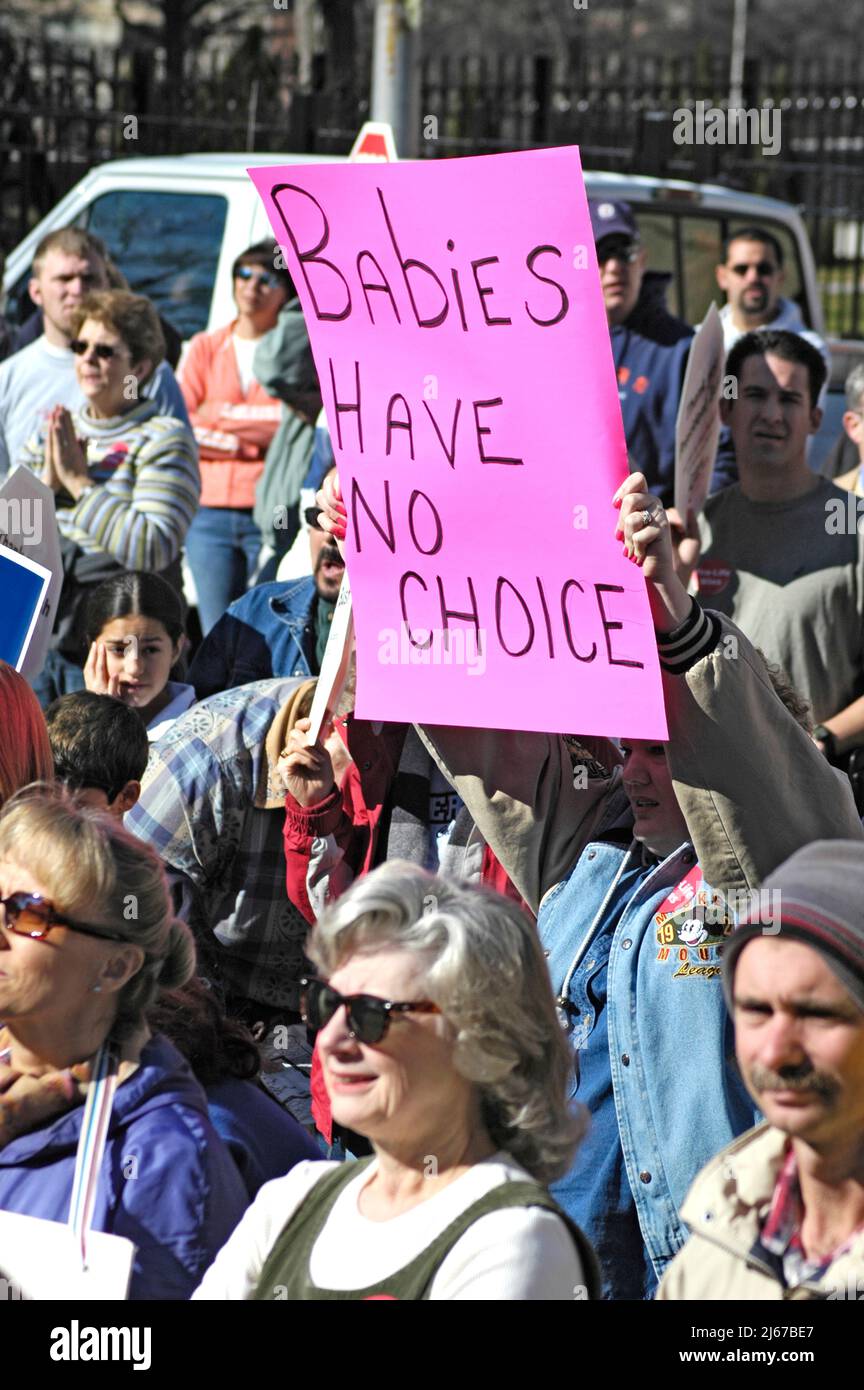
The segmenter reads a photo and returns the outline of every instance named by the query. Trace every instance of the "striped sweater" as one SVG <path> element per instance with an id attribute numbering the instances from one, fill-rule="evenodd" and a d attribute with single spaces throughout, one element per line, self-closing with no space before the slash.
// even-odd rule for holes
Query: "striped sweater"
<path id="1" fill-rule="evenodd" d="M 156 403 L 144 399 L 121 417 L 106 420 L 90 418 L 87 407 L 72 416 L 76 435 L 85 442 L 88 471 L 94 486 L 75 504 L 65 492 L 57 495 L 58 523 L 61 534 L 89 554 L 104 553 L 114 558 L 124 569 L 162 571 L 177 558 L 198 504 L 200 485 L 196 447 L 190 431 L 175 418 L 159 415 Z M 19 461 L 41 475 L 45 459 L 45 431 L 41 428 L 19 456 Z"/>

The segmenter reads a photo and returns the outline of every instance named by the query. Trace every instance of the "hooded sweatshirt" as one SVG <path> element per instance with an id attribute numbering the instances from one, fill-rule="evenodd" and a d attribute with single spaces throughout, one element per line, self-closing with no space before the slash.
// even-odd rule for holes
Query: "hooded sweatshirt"
<path id="1" fill-rule="evenodd" d="M 692 328 L 671 315 L 665 305 L 665 294 L 671 275 L 648 271 L 644 276 L 638 301 L 627 320 L 611 328 L 611 341 L 630 467 L 645 473 L 649 487 L 667 506 L 672 504 L 674 489 L 675 427 Z"/>
<path id="2" fill-rule="evenodd" d="M 158 1034 L 144 1046 L 137 1070 L 117 1087 L 93 1214 L 92 1229 L 127 1237 L 137 1246 L 129 1293 L 130 1300 L 180 1300 L 187 1299 L 249 1205 L 246 1187 L 234 1162 L 210 1121 L 205 1095 L 181 1056 L 166 1038 Z M 0 1150 L 0 1209 L 64 1223 L 68 1220 L 83 1106 L 79 1105 L 41 1128 L 18 1137 Z"/>

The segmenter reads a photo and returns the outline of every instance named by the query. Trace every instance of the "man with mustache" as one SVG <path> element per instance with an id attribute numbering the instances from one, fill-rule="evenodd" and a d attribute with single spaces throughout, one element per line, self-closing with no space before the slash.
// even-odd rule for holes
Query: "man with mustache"
<path id="1" fill-rule="evenodd" d="M 719 313 L 724 333 L 724 345 L 727 353 L 743 334 L 763 328 L 796 332 L 814 345 L 829 365 L 828 350 L 819 334 L 807 329 L 798 306 L 793 300 L 781 297 L 780 292 L 784 282 L 783 251 L 780 241 L 772 233 L 757 227 L 748 227 L 735 232 L 724 242 L 724 261 L 715 270 L 718 286 L 726 293 L 727 303 Z"/>
<path id="2" fill-rule="evenodd" d="M 864 865 L 859 844 L 818 840 L 793 855 L 764 882 L 781 897 L 779 931 L 769 934 L 746 917 L 726 947 L 723 984 L 735 1024 L 737 1059 L 749 1091 L 766 1121 L 725 1148 L 698 1176 L 681 1211 L 692 1236 L 665 1273 L 658 1298 L 681 1300 L 859 1299 L 864 1292 L 864 916 Z"/>
<path id="3" fill-rule="evenodd" d="M 200 699 L 250 682 L 283 676 L 315 676 L 319 673 L 344 570 L 344 562 L 334 541 L 318 524 L 318 507 L 312 507 L 303 515 L 309 529 L 310 573 L 297 579 L 255 586 L 230 606 L 208 634 L 194 658 L 189 677 Z"/>

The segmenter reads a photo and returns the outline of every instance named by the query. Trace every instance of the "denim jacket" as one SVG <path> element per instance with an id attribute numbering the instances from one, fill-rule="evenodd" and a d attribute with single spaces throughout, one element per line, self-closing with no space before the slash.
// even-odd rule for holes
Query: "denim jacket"
<path id="1" fill-rule="evenodd" d="M 481 833 L 537 916 L 559 1007 L 570 1015 L 577 1050 L 594 1024 L 587 989 L 591 972 L 590 940 L 620 912 L 610 945 L 606 1017 L 615 1108 L 620 1138 L 646 1248 L 659 1271 L 686 1238 L 677 1211 L 704 1160 L 752 1123 L 753 1111 L 731 1065 L 732 1035 L 716 970 L 724 931 L 701 933 L 717 913 L 694 911 L 690 890 L 712 897 L 701 876 L 722 893 L 752 890 L 789 855 L 813 839 L 863 839 L 847 778 L 841 780 L 775 694 L 761 656 L 729 620 L 717 618 L 715 631 L 687 665 L 664 661 L 664 650 L 676 649 L 675 633 L 659 644 L 669 729 L 668 762 L 691 841 L 641 877 L 626 901 L 612 888 L 627 850 L 614 840 L 626 806 L 618 776 L 574 781 L 571 757 L 563 738 L 522 732 L 426 727 L 420 734 L 469 809 Z M 690 874 L 688 888 L 666 902 Z"/>
<path id="2" fill-rule="evenodd" d="M 275 677 L 315 675 L 310 657 L 313 646 L 311 630 L 313 605 L 317 594 L 312 575 L 285 582 L 274 582 L 256 586 L 231 604 L 201 644 L 190 669 L 189 678 L 200 700 L 234 687 Z"/>
<path id="3" fill-rule="evenodd" d="M 678 1214 L 694 1174 L 718 1151 L 755 1122 L 758 1114 L 740 1078 L 734 1056 L 734 1034 L 720 982 L 720 950 L 733 925 L 720 897 L 706 885 L 689 842 L 652 865 L 623 902 L 614 890 L 621 867 L 642 861 L 641 847 L 635 842 L 628 848 L 600 837 L 588 843 L 567 878 L 548 891 L 541 905 L 538 926 L 560 1012 L 566 1016 L 576 1059 L 596 1020 L 588 984 L 598 961 L 592 943 L 603 926 L 618 918 L 608 952 L 607 1023 L 612 1084 L 622 1150 L 644 1242 L 658 1276 L 688 1237 Z M 590 1236 L 593 1214 L 578 1212 Z"/>

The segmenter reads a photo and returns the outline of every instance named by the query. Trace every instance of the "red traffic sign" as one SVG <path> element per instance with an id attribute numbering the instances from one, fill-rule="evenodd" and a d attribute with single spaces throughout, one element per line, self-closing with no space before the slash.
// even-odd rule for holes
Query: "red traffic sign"
<path id="1" fill-rule="evenodd" d="M 389 123 L 379 122 L 365 122 L 356 138 L 348 158 L 354 162 L 394 162 L 398 159 L 392 127 Z"/>

